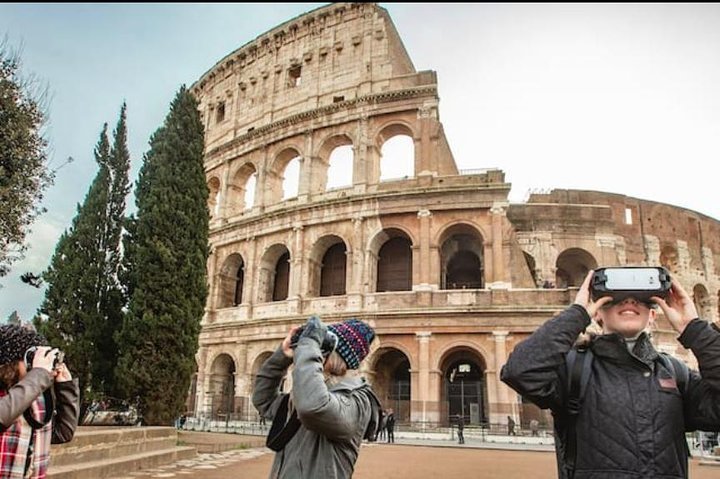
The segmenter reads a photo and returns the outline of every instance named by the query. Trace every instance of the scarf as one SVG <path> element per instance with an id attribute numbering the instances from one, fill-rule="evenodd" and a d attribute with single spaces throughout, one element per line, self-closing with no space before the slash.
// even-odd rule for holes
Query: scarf
<path id="1" fill-rule="evenodd" d="M 0 479 L 45 479 L 49 462 L 52 430 L 52 421 L 37 429 L 33 429 L 24 416 L 20 415 L 11 426 L 0 432 Z M 30 408 L 32 417 L 38 422 L 42 422 L 45 416 L 46 404 L 44 395 L 40 395 L 32 404 Z M 26 472 L 26 466 L 32 435 L 32 455 Z M 7 395 L 7 391 L 0 389 L 0 398 Z"/>

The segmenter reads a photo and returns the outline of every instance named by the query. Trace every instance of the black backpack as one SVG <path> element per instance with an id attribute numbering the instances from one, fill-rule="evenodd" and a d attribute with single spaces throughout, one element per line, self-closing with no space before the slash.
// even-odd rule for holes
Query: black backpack
<path id="1" fill-rule="evenodd" d="M 568 375 L 568 398 L 566 412 L 566 438 L 564 452 L 565 464 L 571 472 L 575 470 L 577 440 L 575 428 L 578 415 L 582 407 L 582 403 L 584 398 L 592 371 L 593 353 L 589 348 L 573 348 L 566 354 L 566 368 Z M 684 395 L 689 381 L 689 371 L 686 365 L 671 355 L 664 353 L 660 353 L 659 358 L 662 363 L 677 381 L 678 390 Z"/>

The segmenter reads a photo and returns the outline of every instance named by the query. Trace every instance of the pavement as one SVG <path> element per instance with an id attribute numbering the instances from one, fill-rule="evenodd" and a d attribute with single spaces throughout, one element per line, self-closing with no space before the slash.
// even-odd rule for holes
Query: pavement
<path id="1" fill-rule="evenodd" d="M 179 444 L 197 446 L 198 456 L 192 459 L 179 461 L 163 466 L 115 477 L 111 479 L 148 479 L 171 478 L 209 478 L 244 477 L 242 462 L 275 453 L 264 445 L 265 437 L 260 435 L 238 434 L 215 432 L 187 431 L 183 430 L 179 432 Z M 546 452 L 554 450 L 552 436 L 544 435 L 540 437 L 524 436 L 480 435 L 465 434 L 465 444 L 458 444 L 456 435 L 446 433 L 442 434 L 427 433 L 396 432 L 394 445 L 472 449 L 514 450 Z M 387 441 L 380 441 L 376 443 L 364 443 L 362 447 L 383 447 Z"/>

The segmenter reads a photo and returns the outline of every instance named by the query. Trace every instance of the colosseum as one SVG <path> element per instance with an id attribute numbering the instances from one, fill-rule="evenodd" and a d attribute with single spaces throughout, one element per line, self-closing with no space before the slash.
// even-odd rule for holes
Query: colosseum
<path id="1" fill-rule="evenodd" d="M 720 221 L 667 204 L 597 191 L 559 190 L 532 195 L 522 204 L 507 201 L 511 186 L 500 169 L 459 171 L 439 119 L 438 83 L 435 71 L 416 71 L 386 10 L 372 3 L 334 3 L 303 14 L 263 34 L 222 58 L 193 85 L 206 129 L 205 168 L 209 190 L 211 256 L 208 265 L 210 292 L 202 327 L 196 377 L 189 401 L 194 416 L 217 419 L 258 420 L 250 400 L 255 372 L 291 329 L 315 313 L 328 323 L 356 317 L 371 323 L 379 335 L 362 369 L 386 407 L 393 407 L 401 425 L 447 426 L 450 417 L 463 413 L 468 424 L 503 424 L 510 415 L 523 427 L 532 418 L 549 419 L 498 380 L 500 370 L 512 348 L 573 300 L 579 284 L 590 268 L 618 265 L 664 265 L 692 294 L 703 319 L 717 322 L 720 285 Z M 695 359 L 679 345 L 668 323 L 661 317 L 653 337 L 658 349 L 673 352 L 693 366 Z"/>

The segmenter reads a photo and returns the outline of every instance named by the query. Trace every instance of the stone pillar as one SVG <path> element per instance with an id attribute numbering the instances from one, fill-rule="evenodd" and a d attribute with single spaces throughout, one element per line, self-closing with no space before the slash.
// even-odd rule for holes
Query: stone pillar
<path id="1" fill-rule="evenodd" d="M 495 370 L 491 380 L 495 381 L 497 394 L 495 407 L 490 407 L 490 422 L 495 423 L 506 423 L 506 416 L 510 415 L 514 417 L 518 402 L 514 399 L 515 395 L 510 388 L 500 381 L 500 374 L 502 367 L 505 363 L 507 358 L 506 343 L 509 338 L 509 331 L 494 331 L 492 333 L 495 344 L 494 358 Z M 488 381 L 490 379 L 488 374 Z"/>
<path id="2" fill-rule="evenodd" d="M 293 225 L 293 239 L 294 245 L 290 263 L 290 278 L 288 288 L 288 312 L 297 314 L 301 313 L 300 303 L 303 295 L 301 289 L 303 275 L 304 249 L 304 228 L 300 223 Z"/>
<path id="3" fill-rule="evenodd" d="M 195 404 L 196 410 L 194 413 L 196 417 L 208 417 L 211 415 L 212 399 L 210 392 L 210 379 L 209 366 L 207 363 L 209 349 L 207 346 L 201 347 L 198 353 L 198 371 L 196 396 L 196 400 Z"/>
<path id="4" fill-rule="evenodd" d="M 504 240 L 503 235 L 503 226 L 507 212 L 508 203 L 504 202 L 496 201 L 490 210 L 492 223 L 492 246 L 491 250 L 492 256 L 492 275 L 489 279 L 489 287 L 495 289 L 506 289 L 510 287 L 504 262 L 503 247 Z"/>
<path id="5" fill-rule="evenodd" d="M 352 311 L 362 309 L 363 296 L 362 291 L 362 284 L 363 280 L 365 259 L 364 258 L 364 218 L 358 215 L 352 219 L 353 225 L 352 252 L 348 259 L 350 271 L 349 281 L 346 289 L 348 297 L 347 302 L 347 309 Z"/>
<path id="6" fill-rule="evenodd" d="M 368 118 L 366 114 L 362 114 L 357 124 L 357 145 L 353 145 L 353 187 L 357 193 L 364 191 L 369 179 L 369 168 L 371 171 L 372 160 L 371 156 L 373 155 L 375 150 L 372 146 L 372 141 L 368 137 Z"/>
<path id="7" fill-rule="evenodd" d="M 413 274 L 414 278 L 414 283 L 418 290 L 427 290 L 431 289 L 430 285 L 431 281 L 431 264 L 430 251 L 431 237 L 430 237 L 432 214 L 430 210 L 424 209 L 417 212 L 419 220 L 419 257 L 419 272 Z"/>
<path id="8" fill-rule="evenodd" d="M 419 421 L 426 424 L 429 421 L 438 421 L 439 419 L 432 411 L 428 411 L 428 402 L 431 396 L 430 381 L 430 353 L 429 342 L 433 333 L 424 331 L 422 332 L 415 332 L 418 343 L 418 367 L 416 384 L 412 386 L 411 402 L 413 406 L 411 412 L 411 421 L 415 422 Z"/>

